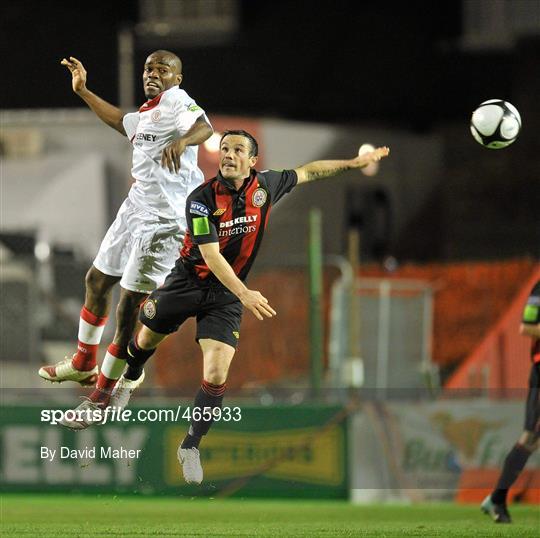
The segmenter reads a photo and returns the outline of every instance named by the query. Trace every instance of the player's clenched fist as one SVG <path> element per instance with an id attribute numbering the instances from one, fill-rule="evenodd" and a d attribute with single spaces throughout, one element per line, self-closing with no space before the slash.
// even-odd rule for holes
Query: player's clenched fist
<path id="1" fill-rule="evenodd" d="M 75 93 L 79 93 L 86 88 L 87 73 L 82 63 L 74 57 L 70 57 L 68 61 L 65 57 L 60 63 L 68 68 L 72 75 L 72 88 Z"/>

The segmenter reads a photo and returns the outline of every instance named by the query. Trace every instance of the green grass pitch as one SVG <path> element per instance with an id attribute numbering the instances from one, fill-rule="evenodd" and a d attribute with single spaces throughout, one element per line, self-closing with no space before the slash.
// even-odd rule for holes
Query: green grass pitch
<path id="1" fill-rule="evenodd" d="M 452 504 L 388 505 L 355 506 L 343 501 L 263 500 L 241 499 L 222 500 L 161 497 L 143 498 L 132 497 L 4 494 L 1 499 L 1 537 L 10 537 L 141 537 L 161 536 L 172 537 L 296 537 L 466 537 L 538 537 L 540 526 L 540 508 L 532 506 L 512 506 L 511 513 L 515 522 L 511 525 L 496 525 L 475 506 L 463 506 Z"/>

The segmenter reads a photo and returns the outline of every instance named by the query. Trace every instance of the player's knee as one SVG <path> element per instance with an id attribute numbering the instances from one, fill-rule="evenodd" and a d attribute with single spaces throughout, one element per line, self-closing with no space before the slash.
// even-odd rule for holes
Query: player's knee
<path id="1" fill-rule="evenodd" d="M 529 431 L 524 431 L 519 440 L 519 444 L 523 446 L 527 451 L 534 452 L 538 447 L 539 442 L 539 438 L 538 433 Z"/>
<path id="2" fill-rule="evenodd" d="M 86 274 L 85 279 L 85 283 L 86 289 L 90 291 L 95 294 L 99 293 L 100 285 L 100 281 L 101 279 L 99 273 L 96 272 L 92 266 Z"/>
<path id="3" fill-rule="evenodd" d="M 227 378 L 228 369 L 225 369 L 217 367 L 208 368 L 204 376 L 205 380 L 206 381 L 215 385 L 221 385 L 226 382 Z"/>
<path id="4" fill-rule="evenodd" d="M 218 385 L 225 383 L 227 379 L 228 372 L 230 361 L 222 357 L 215 357 L 206 360 L 204 371 L 204 377 L 207 382 Z"/>
<path id="5" fill-rule="evenodd" d="M 111 288 L 114 283 L 112 282 L 112 278 L 109 278 L 104 274 L 99 271 L 93 266 L 86 272 L 85 280 L 85 284 L 86 288 L 91 294 L 96 295 L 102 295 L 107 293 Z"/>
<path id="6" fill-rule="evenodd" d="M 204 379 L 210 383 L 219 385 L 226 382 L 227 377 L 230 364 L 234 355 L 235 349 L 231 346 L 222 342 L 210 339 L 201 339 L 199 342 L 203 351 L 204 371 Z"/>
<path id="7" fill-rule="evenodd" d="M 166 336 L 162 334 L 156 333 L 147 327 L 146 326 L 142 326 L 141 330 L 137 333 L 136 338 L 136 342 L 138 347 L 142 349 L 147 350 L 156 348 L 159 344 Z"/>
<path id="8" fill-rule="evenodd" d="M 520 443 L 527 451 L 532 453 L 536 451 L 538 447 L 538 440 L 536 439 L 537 440 L 526 442 L 528 443 Z"/>

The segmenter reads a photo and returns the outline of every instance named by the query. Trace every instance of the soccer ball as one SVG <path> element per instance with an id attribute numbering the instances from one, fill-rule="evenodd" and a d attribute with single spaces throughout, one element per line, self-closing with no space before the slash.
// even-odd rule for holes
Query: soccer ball
<path id="1" fill-rule="evenodd" d="M 483 146 L 490 149 L 502 149 L 513 143 L 516 139 L 521 129 L 521 118 L 517 109 L 510 103 L 506 101 L 495 99 L 482 102 L 472 115 L 470 125 L 471 132 L 476 141 Z"/>

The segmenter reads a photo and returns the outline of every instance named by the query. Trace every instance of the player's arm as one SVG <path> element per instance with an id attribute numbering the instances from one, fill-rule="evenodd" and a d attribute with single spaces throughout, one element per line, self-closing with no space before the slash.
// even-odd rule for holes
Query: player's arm
<path id="1" fill-rule="evenodd" d="M 248 289 L 243 282 L 239 279 L 230 265 L 219 251 L 219 243 L 213 242 L 198 245 L 203 258 L 211 272 L 217 277 L 220 282 L 239 298 L 243 305 L 255 315 L 259 320 L 263 320 L 263 317 L 272 317 L 277 314 L 274 309 L 268 304 L 268 300 L 258 291 Z"/>
<path id="2" fill-rule="evenodd" d="M 73 90 L 89 107 L 102 121 L 125 136 L 126 134 L 122 121 L 124 115 L 120 109 L 107 102 L 86 88 L 87 77 L 87 73 L 82 63 L 74 57 L 70 57 L 69 60 L 65 58 L 60 63 L 67 67 L 71 73 L 72 77 L 72 86 Z"/>
<path id="3" fill-rule="evenodd" d="M 520 328 L 520 334 L 534 338 L 540 339 L 540 323 L 539 323 L 535 325 L 525 323 L 521 323 Z"/>
<path id="4" fill-rule="evenodd" d="M 527 303 L 524 308 L 522 316 L 522 321 L 520 327 L 520 334 L 534 338 L 540 338 L 540 286 L 538 283 L 529 297 Z"/>
<path id="5" fill-rule="evenodd" d="M 523 311 L 522 320 L 520 327 L 520 334 L 534 338 L 540 338 L 540 282 L 538 282 L 533 289 L 529 297 Z"/>
<path id="6" fill-rule="evenodd" d="M 213 130 L 209 123 L 205 119 L 204 115 L 201 115 L 184 135 L 170 143 L 162 152 L 161 162 L 161 166 L 167 168 L 173 173 L 178 172 L 180 168 L 180 158 L 186 147 L 203 143 L 213 134 Z"/>
<path id="7" fill-rule="evenodd" d="M 311 162 L 295 169 L 298 179 L 299 184 L 336 175 L 344 171 L 353 169 L 362 168 L 389 155 L 389 148 L 385 146 L 377 148 L 373 151 L 365 153 L 352 159 L 346 160 L 324 160 Z"/>

